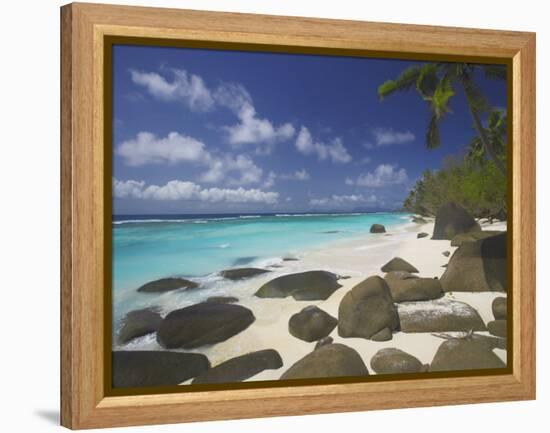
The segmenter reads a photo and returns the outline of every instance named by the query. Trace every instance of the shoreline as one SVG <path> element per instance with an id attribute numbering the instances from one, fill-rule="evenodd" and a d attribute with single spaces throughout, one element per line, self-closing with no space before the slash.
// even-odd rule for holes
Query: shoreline
<path id="1" fill-rule="evenodd" d="M 304 250 L 297 257 L 298 261 L 283 261 L 269 273 L 233 284 L 228 284 L 227 290 L 205 290 L 204 298 L 211 296 L 236 296 L 239 300 L 237 304 L 250 309 L 256 318 L 255 322 L 243 331 L 224 341 L 213 345 L 185 351 L 207 355 L 213 367 L 232 358 L 251 352 L 266 349 L 277 349 L 283 360 L 283 366 L 275 370 L 265 370 L 246 381 L 276 380 L 294 363 L 314 350 L 315 343 L 306 342 L 292 336 L 288 329 L 289 318 L 307 306 L 315 305 L 337 319 L 339 304 L 346 293 L 353 287 L 368 277 L 375 275 L 384 276 L 380 268 L 393 257 L 400 257 L 409 262 L 417 268 L 421 277 L 441 277 L 449 260 L 442 252 L 448 251 L 452 254 L 456 249 L 448 240 L 430 240 L 434 223 L 419 224 L 409 221 L 391 228 L 386 234 L 366 234 L 355 239 L 332 240 L 322 246 Z M 278 276 L 309 270 L 326 270 L 348 278 L 338 280 L 342 286 L 325 301 L 298 301 L 291 298 L 259 298 L 252 295 L 260 286 Z M 443 340 L 429 333 L 413 333 L 395 332 L 392 340 L 380 342 L 358 338 L 341 338 L 335 328 L 330 334 L 335 343 L 342 343 L 356 350 L 372 374 L 376 374 L 370 366 L 370 360 L 377 351 L 383 348 L 398 348 L 416 357 L 424 364 L 429 364 Z M 455 292 L 445 294 L 442 299 L 450 299 L 465 302 L 477 310 L 486 325 L 492 319 L 491 303 L 494 298 L 506 295 L 501 292 Z M 156 341 L 153 333 L 118 348 L 125 350 L 163 350 Z M 506 230 L 506 222 L 482 223 L 482 230 Z M 500 359 L 506 362 L 506 350 L 493 349 Z M 417 239 L 418 232 L 430 233 L 428 237 Z M 381 241 L 373 243 L 373 238 L 379 237 Z M 479 335 L 490 335 L 485 331 Z"/>

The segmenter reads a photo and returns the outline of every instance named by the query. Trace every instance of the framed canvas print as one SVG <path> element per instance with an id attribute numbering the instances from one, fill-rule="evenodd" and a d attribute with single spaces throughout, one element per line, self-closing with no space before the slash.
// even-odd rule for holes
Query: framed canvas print
<path id="1" fill-rule="evenodd" d="M 62 288 L 62 423 L 70 429 L 528 399 L 535 398 L 535 35 L 526 33 L 71 3 L 62 8 L 62 144 Z"/>

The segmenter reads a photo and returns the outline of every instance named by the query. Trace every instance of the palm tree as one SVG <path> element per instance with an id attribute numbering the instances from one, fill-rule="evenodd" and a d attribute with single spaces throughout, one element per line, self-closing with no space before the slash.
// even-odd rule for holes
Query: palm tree
<path id="1" fill-rule="evenodd" d="M 498 157 L 501 158 L 505 155 L 505 150 L 506 122 L 506 116 L 502 110 L 495 110 L 488 114 L 487 127 L 484 127 L 486 136 L 492 144 Z M 486 152 L 482 142 L 479 136 L 473 138 L 469 144 L 466 157 L 472 161 L 479 164 L 485 159 Z"/>
<path id="2" fill-rule="evenodd" d="M 504 163 L 498 156 L 495 147 L 489 138 L 487 132 L 482 123 L 481 116 L 489 110 L 488 102 L 478 89 L 474 81 L 473 76 L 476 70 L 482 70 L 488 78 L 506 79 L 506 68 L 501 65 L 488 65 L 461 63 L 449 63 L 438 62 L 412 66 L 406 69 L 394 80 L 389 80 L 378 86 L 378 94 L 381 100 L 397 91 L 407 91 L 415 88 L 418 94 L 427 102 L 430 113 L 430 118 L 426 134 L 426 146 L 430 149 L 440 146 L 439 121 L 450 111 L 449 104 L 450 99 L 455 95 L 455 87 L 459 86 L 463 91 L 466 98 L 476 131 L 486 153 L 494 162 L 499 171 L 505 175 L 506 171 Z"/>

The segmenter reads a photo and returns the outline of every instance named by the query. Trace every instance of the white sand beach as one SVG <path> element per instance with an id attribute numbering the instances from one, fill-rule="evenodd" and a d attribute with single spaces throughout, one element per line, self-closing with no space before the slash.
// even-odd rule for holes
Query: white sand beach
<path id="1" fill-rule="evenodd" d="M 283 359 L 283 367 L 276 370 L 266 370 L 248 379 L 249 381 L 276 380 L 291 366 L 314 349 L 315 343 L 308 343 L 292 336 L 289 332 L 289 318 L 308 305 L 316 305 L 337 319 L 339 304 L 346 293 L 353 287 L 368 277 L 375 275 L 384 276 L 381 267 L 393 257 L 401 257 L 418 268 L 420 277 L 441 277 L 449 260 L 442 253 L 447 250 L 452 254 L 456 248 L 450 246 L 450 240 L 431 240 L 434 223 L 430 221 L 425 224 L 402 224 L 399 229 L 384 234 L 368 235 L 362 238 L 330 243 L 323 247 L 300 254 L 297 261 L 283 261 L 270 273 L 243 282 L 243 293 L 253 293 L 262 285 L 276 276 L 310 270 L 326 270 L 348 278 L 338 280 L 343 287 L 335 291 L 326 301 L 296 301 L 291 297 L 275 299 L 258 298 L 253 296 L 242 297 L 239 303 L 253 311 L 256 321 L 242 332 L 220 343 L 193 351 L 205 354 L 213 367 L 231 358 L 261 349 L 276 349 Z M 444 340 L 429 333 L 412 333 L 396 332 L 390 341 L 378 342 L 361 338 L 341 338 L 336 327 L 330 334 L 335 343 L 342 343 L 357 350 L 372 375 L 370 360 L 380 348 L 398 348 L 414 356 L 424 364 L 431 362 L 437 349 Z M 444 298 L 465 302 L 477 310 L 485 324 L 493 320 L 491 305 L 494 298 L 505 295 L 501 292 L 456 292 L 445 294 Z M 496 222 L 492 224 L 482 223 L 482 230 L 506 230 L 506 222 Z M 506 363 L 506 350 L 494 349 L 495 353 Z M 426 238 L 416 238 L 419 232 L 430 233 Z M 478 333 L 490 335 L 487 331 Z"/>

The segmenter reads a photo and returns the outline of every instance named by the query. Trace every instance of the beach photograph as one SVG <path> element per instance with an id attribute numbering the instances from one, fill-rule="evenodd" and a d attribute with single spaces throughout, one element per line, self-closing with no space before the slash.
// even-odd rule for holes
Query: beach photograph
<path id="1" fill-rule="evenodd" d="M 203 385 L 302 383 L 313 381 L 364 380 L 381 374 L 390 379 L 426 377 L 432 373 L 475 374 L 506 372 L 509 365 L 508 250 L 507 226 L 509 195 L 507 129 L 507 70 L 505 65 L 131 45 L 112 46 L 112 203 L 111 358 L 112 388 L 173 387 L 201 390 Z"/>

